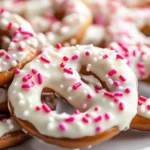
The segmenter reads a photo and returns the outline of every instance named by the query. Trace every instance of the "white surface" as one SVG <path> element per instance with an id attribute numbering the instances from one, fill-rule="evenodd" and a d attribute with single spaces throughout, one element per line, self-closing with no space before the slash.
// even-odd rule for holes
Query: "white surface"
<path id="1" fill-rule="evenodd" d="M 143 132 L 131 130 L 127 130 L 129 131 L 123 132 L 119 135 L 112 139 L 104 143 L 92 147 L 91 150 L 150 150 L 150 132 Z M 11 150 L 66 150 L 68 149 L 64 149 L 50 145 L 44 143 L 36 139 L 31 139 L 31 140 L 19 146 L 12 148 L 8 149 Z M 150 85 L 142 83 L 140 85 L 140 94 L 141 94 L 148 97 L 149 96 L 150 98 Z M 87 149 L 83 149 L 81 150 L 85 150 Z"/>

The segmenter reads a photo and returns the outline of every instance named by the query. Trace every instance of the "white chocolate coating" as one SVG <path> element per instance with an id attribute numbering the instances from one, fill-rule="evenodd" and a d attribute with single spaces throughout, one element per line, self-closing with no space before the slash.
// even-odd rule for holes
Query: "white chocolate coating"
<path id="1" fill-rule="evenodd" d="M 2 120 L 1 122 L 0 120 L 0 137 L 1 137 L 6 134 L 12 132 L 21 130 L 20 126 L 18 124 L 14 119 L 15 118 L 10 117 L 12 118 Z"/>
<path id="2" fill-rule="evenodd" d="M 36 39 L 33 37 L 34 33 L 30 24 L 23 19 L 19 16 L 14 14 L 11 14 L 5 11 L 2 11 L 0 15 L 0 28 L 1 32 L 7 32 L 8 35 L 10 35 L 11 39 L 10 38 L 11 41 L 6 40 L 6 38 L 1 42 L 3 43 L 2 48 L 7 47 L 7 49 L 0 49 L 0 72 L 8 71 L 10 69 L 18 65 L 18 63 L 20 63 L 26 58 L 27 54 L 24 50 L 25 49 L 30 46 L 31 47 L 37 47 L 38 45 L 37 39 Z"/>
<path id="3" fill-rule="evenodd" d="M 81 46 L 77 45 L 76 47 L 69 47 L 58 49 L 51 47 L 46 50 L 23 68 L 15 77 L 8 91 L 8 98 L 13 107 L 16 117 L 29 122 L 43 135 L 55 137 L 65 137 L 74 139 L 86 136 L 93 136 L 99 133 L 107 130 L 115 126 L 119 127 L 121 131 L 129 128 L 131 122 L 137 111 L 137 102 L 138 98 L 136 77 L 132 71 L 127 65 L 125 60 L 119 58 L 120 55 L 108 49 L 102 49 L 91 46 L 93 45 Z M 42 104 L 40 99 L 42 90 L 44 87 L 48 87 L 52 89 L 62 97 L 76 109 L 82 111 L 81 113 L 71 114 L 72 115 L 65 113 L 59 114 L 55 111 L 51 111 L 46 104 Z M 95 82 L 88 84 L 81 80 L 79 72 L 82 66 L 87 67 L 87 71 L 93 72 L 100 79 L 105 82 L 109 90 L 94 87 Z M 62 61 L 67 65 L 63 66 Z M 102 84 L 98 83 L 96 84 L 100 85 Z"/>

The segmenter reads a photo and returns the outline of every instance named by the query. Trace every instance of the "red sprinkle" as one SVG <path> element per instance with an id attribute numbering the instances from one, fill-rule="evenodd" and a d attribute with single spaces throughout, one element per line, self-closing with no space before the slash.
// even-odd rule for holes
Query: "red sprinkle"
<path id="1" fill-rule="evenodd" d="M 69 59 L 69 57 L 65 56 L 63 58 L 64 61 L 68 61 Z"/>
<path id="2" fill-rule="evenodd" d="M 63 62 L 60 64 L 61 69 L 62 68 L 64 68 L 66 64 Z"/>
<path id="3" fill-rule="evenodd" d="M 35 74 L 38 72 L 36 69 L 32 69 L 32 73 Z"/>
<path id="4" fill-rule="evenodd" d="M 97 133 L 101 131 L 101 127 L 96 127 L 95 129 Z"/>
<path id="5" fill-rule="evenodd" d="M 37 76 L 38 78 L 38 83 L 41 84 L 43 83 L 43 77 L 39 72 Z"/>
<path id="6" fill-rule="evenodd" d="M 90 121 L 85 117 L 83 117 L 82 120 L 84 123 L 88 123 Z"/>
<path id="7" fill-rule="evenodd" d="M 28 74 L 22 78 L 23 83 L 24 82 L 28 82 L 27 81 L 32 78 L 32 75 L 30 74 Z"/>
<path id="8" fill-rule="evenodd" d="M 139 71 L 141 75 L 145 75 L 146 73 L 147 72 L 143 69 L 140 69 Z"/>
<path id="9" fill-rule="evenodd" d="M 13 23 L 11 22 L 9 23 L 7 28 L 9 29 L 7 30 L 11 30 L 13 26 Z"/>
<path id="10" fill-rule="evenodd" d="M 10 59 L 12 57 L 8 54 L 6 54 L 5 57 L 6 59 Z"/>
<path id="11" fill-rule="evenodd" d="M 50 60 L 42 56 L 40 58 L 43 62 L 48 63 L 50 63 Z"/>
<path id="12" fill-rule="evenodd" d="M 65 121 L 65 122 L 69 122 L 69 123 L 74 121 L 76 119 L 73 117 L 68 117 L 70 118 L 66 118 Z"/>
<path id="13" fill-rule="evenodd" d="M 64 72 L 72 75 L 73 73 L 73 71 L 69 69 L 65 68 L 63 70 Z"/>
<path id="14" fill-rule="evenodd" d="M 113 82 L 114 86 L 118 87 L 119 85 L 120 87 L 120 82 L 116 81 Z"/>
<path id="15" fill-rule="evenodd" d="M 19 74 L 20 73 L 20 69 L 16 69 L 15 72 L 15 74 Z"/>
<path id="16" fill-rule="evenodd" d="M 72 60 L 74 60 L 78 59 L 79 56 L 78 55 L 74 55 L 73 57 L 72 55 Z"/>
<path id="17" fill-rule="evenodd" d="M 131 91 L 129 88 L 126 88 L 125 91 L 128 95 Z"/>
<path id="18" fill-rule="evenodd" d="M 92 97 L 91 93 L 90 95 L 89 93 L 87 96 L 88 99 L 91 99 Z"/>
<path id="19" fill-rule="evenodd" d="M 59 126 L 60 130 L 65 131 L 66 129 L 65 125 L 62 123 L 60 123 Z"/>
<path id="20" fill-rule="evenodd" d="M 110 98 L 113 98 L 114 96 L 115 95 L 109 92 L 104 92 L 104 95 Z"/>
<path id="21" fill-rule="evenodd" d="M 103 57 L 103 59 L 109 58 L 108 57 L 108 55 L 106 53 Z"/>
<path id="22" fill-rule="evenodd" d="M 42 108 L 46 113 L 50 113 L 51 112 L 51 108 L 47 107 L 49 106 L 45 104 L 42 104 Z"/>
<path id="23" fill-rule="evenodd" d="M 0 11 L 1 14 L 5 12 L 6 11 L 3 7 Z"/>
<path id="24" fill-rule="evenodd" d="M 146 102 L 147 100 L 147 98 L 143 96 L 139 96 L 139 100 L 143 101 L 141 102 Z"/>
<path id="25" fill-rule="evenodd" d="M 115 91 L 114 96 L 117 96 L 122 97 L 123 96 L 123 92 L 116 92 Z"/>
<path id="26" fill-rule="evenodd" d="M 89 50 L 88 52 L 87 50 L 85 53 L 86 56 L 89 56 L 90 54 Z"/>
<path id="27" fill-rule="evenodd" d="M 109 114 L 108 113 L 104 113 L 106 114 L 104 115 L 106 120 L 109 120 L 110 118 Z"/>
<path id="28" fill-rule="evenodd" d="M 128 52 L 128 48 L 121 42 L 118 42 L 118 44 L 122 49 L 123 50 L 126 52 Z"/>
<path id="29" fill-rule="evenodd" d="M 36 110 L 38 111 L 42 108 L 40 106 L 36 106 Z"/>
<path id="30" fill-rule="evenodd" d="M 119 102 L 119 99 L 118 98 L 114 98 L 114 102 L 117 103 Z"/>
<path id="31" fill-rule="evenodd" d="M 55 47 L 56 47 L 57 50 L 60 50 L 62 47 L 60 43 L 57 43 Z"/>
<path id="32" fill-rule="evenodd" d="M 80 114 L 80 111 L 79 110 L 75 110 L 74 113 L 74 114 L 78 115 L 76 114 Z"/>
<path id="33" fill-rule="evenodd" d="M 121 103 L 119 103 L 119 110 L 122 111 L 124 110 L 124 105 L 121 101 Z"/>
<path id="34" fill-rule="evenodd" d="M 72 88 L 73 90 L 77 90 L 82 84 L 83 83 L 79 82 L 75 84 L 74 84 Z"/>
<path id="35" fill-rule="evenodd" d="M 116 59 L 122 59 L 123 61 L 124 57 L 120 54 L 117 54 L 116 57 Z"/>
<path id="36" fill-rule="evenodd" d="M 90 117 L 90 114 L 88 113 L 85 114 L 86 117 Z"/>
<path id="37" fill-rule="evenodd" d="M 107 73 L 109 74 L 107 75 L 112 76 L 118 72 L 114 69 L 113 69 Z"/>
<path id="38" fill-rule="evenodd" d="M 99 107 L 95 107 L 94 110 L 97 111 L 99 110 Z"/>
<path id="39" fill-rule="evenodd" d="M 150 110 L 150 105 L 147 105 L 147 109 Z"/>
<path id="40" fill-rule="evenodd" d="M 138 62 L 137 65 L 137 67 L 142 68 L 143 68 L 145 64 L 142 62 Z"/>
<path id="41" fill-rule="evenodd" d="M 24 47 L 20 46 L 18 48 L 19 51 L 23 51 L 24 49 Z"/>
<path id="42" fill-rule="evenodd" d="M 142 104 L 142 102 L 138 101 L 138 106 L 141 106 Z"/>
<path id="43" fill-rule="evenodd" d="M 123 83 L 124 81 L 125 83 L 126 79 L 124 76 L 120 75 L 119 78 Z"/>
<path id="44" fill-rule="evenodd" d="M 98 116 L 98 117 L 94 119 L 94 122 L 98 122 L 102 120 L 102 116 Z"/>
<path id="45" fill-rule="evenodd" d="M 24 89 L 28 89 L 32 87 L 28 84 L 23 84 L 22 87 Z"/>
<path id="46" fill-rule="evenodd" d="M 5 51 L 3 50 L 0 51 L 0 56 L 3 56 L 5 53 Z"/>

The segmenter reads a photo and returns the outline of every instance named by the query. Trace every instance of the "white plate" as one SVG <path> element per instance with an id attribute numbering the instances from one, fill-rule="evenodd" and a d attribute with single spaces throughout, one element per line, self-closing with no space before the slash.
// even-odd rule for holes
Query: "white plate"
<path id="1" fill-rule="evenodd" d="M 150 132 L 142 132 L 133 130 L 129 130 L 125 132 L 123 132 L 114 138 L 108 141 L 98 145 L 91 148 L 93 150 L 150 150 Z M 11 150 L 66 150 L 55 146 L 46 144 L 36 139 L 32 139 L 19 146 L 12 148 L 8 149 Z M 140 90 L 140 94 L 141 94 L 148 97 L 149 95 L 150 97 L 150 87 L 149 85 L 144 83 L 140 83 L 140 87 L 139 85 Z M 85 150 L 87 149 L 82 149 Z"/>

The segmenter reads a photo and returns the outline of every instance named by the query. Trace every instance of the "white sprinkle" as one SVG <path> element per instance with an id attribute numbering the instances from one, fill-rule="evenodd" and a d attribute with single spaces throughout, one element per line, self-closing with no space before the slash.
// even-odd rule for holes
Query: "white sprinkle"
<path id="1" fill-rule="evenodd" d="M 12 64 L 13 67 L 17 66 L 17 61 L 13 60 L 11 64 Z"/>
<path id="2" fill-rule="evenodd" d="M 84 94 L 87 94 L 87 92 L 88 91 L 84 90 Z"/>
<path id="3" fill-rule="evenodd" d="M 54 127 L 54 125 L 51 121 L 49 124 L 48 122 L 47 128 L 48 130 L 52 130 Z"/>
<path id="4" fill-rule="evenodd" d="M 78 148 L 74 148 L 76 149 L 72 149 L 75 150 L 81 150 Z"/>
<path id="5" fill-rule="evenodd" d="M 56 66 L 56 64 L 51 64 L 54 69 Z"/>
<path id="6" fill-rule="evenodd" d="M 91 69 L 91 64 L 88 64 L 86 70 L 89 72 Z"/>
<path id="7" fill-rule="evenodd" d="M 67 89 L 67 93 L 68 92 L 72 91 L 72 87 L 68 87 Z"/>
<path id="8" fill-rule="evenodd" d="M 13 94 L 16 94 L 16 91 L 14 89 Z"/>
<path id="9" fill-rule="evenodd" d="M 24 115 L 26 118 L 29 114 L 29 111 L 27 110 L 25 112 L 24 110 Z"/>
<path id="10" fill-rule="evenodd" d="M 49 121 L 52 122 L 54 122 L 54 118 L 53 117 L 49 117 Z"/>
<path id="11" fill-rule="evenodd" d="M 68 42 L 64 43 L 64 47 L 66 47 L 70 46 L 70 43 L 66 43 Z"/>
<path id="12" fill-rule="evenodd" d="M 97 62 L 97 58 L 94 58 L 93 61 L 96 62 Z"/>
<path id="13" fill-rule="evenodd" d="M 146 110 L 146 109 L 144 105 L 142 105 L 140 106 L 140 110 L 143 114 Z"/>
<path id="14" fill-rule="evenodd" d="M 25 103 L 25 101 L 23 100 L 19 100 L 18 104 L 20 105 L 24 105 Z"/>
<path id="15" fill-rule="evenodd" d="M 110 85 L 113 85 L 113 80 L 110 78 L 107 79 L 107 80 Z"/>
<path id="16" fill-rule="evenodd" d="M 60 88 L 64 88 L 64 85 L 60 84 Z"/>
<path id="17" fill-rule="evenodd" d="M 75 38 L 72 38 L 70 41 L 71 44 L 74 45 L 78 42 L 77 41 Z"/>
<path id="18" fill-rule="evenodd" d="M 16 54 L 12 54 L 12 57 L 15 58 L 18 56 Z"/>
<path id="19" fill-rule="evenodd" d="M 7 122 L 7 124 L 11 124 L 11 120 L 9 119 L 5 122 Z"/>
<path id="20" fill-rule="evenodd" d="M 69 95 L 68 100 L 72 100 L 72 97 L 70 96 Z"/>
<path id="21" fill-rule="evenodd" d="M 89 144 L 88 149 L 92 148 L 92 145 L 90 145 Z"/>
<path id="22" fill-rule="evenodd" d="M 112 107 L 112 108 L 116 105 L 112 102 L 109 103 L 110 107 Z"/>
<path id="23" fill-rule="evenodd" d="M 14 125 L 10 124 L 9 127 L 9 128 L 11 131 L 14 127 Z"/>
<path id="24" fill-rule="evenodd" d="M 27 41 L 28 43 L 29 44 L 34 47 L 37 47 L 38 45 L 38 43 L 36 39 L 35 38 L 31 38 Z"/>
<path id="25" fill-rule="evenodd" d="M 106 79 L 109 78 L 108 74 L 106 74 L 105 77 Z"/>
<path id="26" fill-rule="evenodd" d="M 6 29 L 9 22 L 5 19 L 2 18 L 0 24 L 3 29 Z"/>

